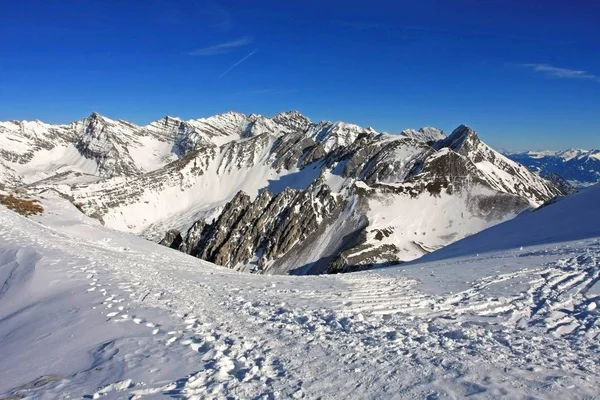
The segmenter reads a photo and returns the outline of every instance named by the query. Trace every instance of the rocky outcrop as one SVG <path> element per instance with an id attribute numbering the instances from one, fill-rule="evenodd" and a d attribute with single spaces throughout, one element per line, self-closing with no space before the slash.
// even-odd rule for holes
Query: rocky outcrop
<path id="1" fill-rule="evenodd" d="M 205 231 L 210 225 L 207 226 L 206 222 L 203 220 L 198 220 L 190 227 L 183 238 L 181 243 L 178 248 L 182 252 L 189 254 L 193 256 L 198 256 L 198 244 L 205 233 Z"/>
<path id="2" fill-rule="evenodd" d="M 442 140 L 446 137 L 445 133 L 441 130 L 433 127 L 423 127 L 418 130 L 410 129 L 403 130 L 400 135 L 423 142 L 427 143 L 431 143 L 437 141 Z"/>
<path id="3" fill-rule="evenodd" d="M 175 249 L 179 249 L 183 241 L 181 234 L 178 230 L 169 230 L 165 235 L 165 237 L 158 243 L 161 245 L 169 247 Z"/>
<path id="4" fill-rule="evenodd" d="M 559 175 L 551 172 L 542 177 L 549 181 L 555 186 L 565 195 L 569 195 L 577 193 L 578 189 L 573 185 Z"/>
<path id="5" fill-rule="evenodd" d="M 188 231 L 179 247 L 180 250 L 214 263 L 232 268 L 240 268 L 251 262 L 259 269 L 266 269 L 277 259 L 291 250 L 319 228 L 324 220 L 339 212 L 342 202 L 333 194 L 328 186 L 319 182 L 316 182 L 305 190 L 286 189 L 280 193 L 274 195 L 267 190 L 262 191 L 253 202 L 245 192 L 239 192 L 231 201 L 227 203 L 219 217 L 214 223 L 208 224 L 198 220 Z"/>
<path id="6" fill-rule="evenodd" d="M 125 137 L 119 135 L 119 123 L 105 119 L 96 113 L 91 113 L 93 114 L 76 125 L 76 130 L 80 133 L 80 137 L 76 144 L 77 150 L 86 158 L 95 161 L 98 167 L 99 175 L 108 177 L 126 175 L 136 175 L 141 172 L 137 167 L 132 159 L 126 149 L 127 143 Z M 134 126 L 120 121 L 120 124 L 126 124 L 133 128 Z"/>
<path id="7" fill-rule="evenodd" d="M 437 150 L 447 148 L 469 159 L 478 168 L 480 176 L 484 178 L 492 188 L 508 193 L 519 195 L 529 199 L 532 205 L 538 205 L 562 193 L 551 183 L 534 174 L 525 167 L 511 160 L 492 149 L 480 140 L 477 134 L 469 127 L 461 125 L 447 138 L 435 143 L 433 147 Z"/>

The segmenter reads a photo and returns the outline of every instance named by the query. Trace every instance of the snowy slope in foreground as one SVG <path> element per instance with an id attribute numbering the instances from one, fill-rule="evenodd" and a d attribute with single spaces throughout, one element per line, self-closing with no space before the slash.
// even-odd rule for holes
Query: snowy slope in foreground
<path id="1" fill-rule="evenodd" d="M 483 231 L 423 257 L 418 262 L 440 260 L 460 256 L 471 256 L 481 253 L 518 248 L 528 246 L 591 238 L 600 237 L 600 185 L 595 185 L 576 194 L 563 198 L 556 202 L 540 208 L 532 212 L 525 212 L 514 219 Z"/>
<path id="2" fill-rule="evenodd" d="M 600 381 L 598 314 L 600 238 L 546 245 L 522 252 L 496 252 L 493 256 L 400 267 L 349 274 L 299 277 L 238 274 L 121 232 L 113 231 L 78 213 L 67 201 L 45 194 L 45 215 L 29 220 L 0 207 L 0 397 L 27 398 L 101 398 L 106 399 L 181 398 L 276 399 L 291 398 L 418 398 L 595 398 Z M 455 283 L 450 288 L 441 284 L 446 281 Z M 449 276 L 440 283 L 442 272 Z"/>

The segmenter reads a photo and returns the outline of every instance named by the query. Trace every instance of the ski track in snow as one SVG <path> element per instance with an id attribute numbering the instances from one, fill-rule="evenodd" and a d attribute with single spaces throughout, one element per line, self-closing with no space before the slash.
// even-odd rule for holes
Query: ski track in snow
<path id="1" fill-rule="evenodd" d="M 590 240 L 580 246 L 579 254 L 568 254 L 551 263 L 483 277 L 469 284 L 468 289 L 450 293 L 433 293 L 420 289 L 418 281 L 405 275 L 379 270 L 332 276 L 281 277 L 239 274 L 83 220 L 49 227 L 23 219 L 0 207 L 0 249 L 36 249 L 42 262 L 47 253 L 57 258 L 45 261 L 65 266 L 69 280 L 83 280 L 94 312 L 104 315 L 106 323 L 140 327 L 133 354 L 117 354 L 119 343 L 107 343 L 98 348 L 92 368 L 118 368 L 120 376 L 81 393 L 88 398 L 141 398 L 159 396 L 178 398 L 389 398 L 484 398 L 508 396 L 514 398 L 549 397 L 572 398 L 587 396 L 596 399 L 600 376 L 598 357 L 600 289 L 600 240 Z M 12 388 L 4 395 L 30 398 L 54 398 L 64 392 L 77 393 L 77 385 L 87 386 L 79 374 L 60 377 L 42 376 L 39 381 Z M 177 379 L 159 381 L 134 379 L 127 374 L 150 358 L 164 362 L 183 360 L 193 368 Z M 59 214 L 71 211 L 61 202 L 54 211 Z M 505 290 L 513 286 L 524 290 Z"/>

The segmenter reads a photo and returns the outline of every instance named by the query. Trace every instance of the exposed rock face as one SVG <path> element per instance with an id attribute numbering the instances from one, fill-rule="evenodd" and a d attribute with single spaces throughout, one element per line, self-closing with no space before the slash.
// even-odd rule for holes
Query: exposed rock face
<path id="1" fill-rule="evenodd" d="M 398 141 L 394 141 L 383 146 L 379 152 L 370 159 L 361 172 L 360 176 L 367 184 L 380 183 L 384 183 L 403 182 L 421 166 L 425 159 L 433 153 L 433 150 L 428 146 L 412 139 Z"/>
<path id="2" fill-rule="evenodd" d="M 401 135 L 417 140 L 428 143 L 434 142 L 442 140 L 446 137 L 445 133 L 441 130 L 431 127 L 424 127 L 418 130 L 410 129 L 402 130 Z"/>
<path id="3" fill-rule="evenodd" d="M 125 149 L 126 145 L 126 140 L 118 134 L 118 123 L 114 123 L 103 118 L 98 113 L 93 113 L 91 116 L 76 124 L 76 128 L 81 134 L 79 139 L 76 143 L 76 149 L 86 158 L 95 161 L 98 166 L 99 174 L 103 176 L 136 175 L 141 172 L 137 167 Z"/>
<path id="4" fill-rule="evenodd" d="M 544 178 L 552 183 L 565 195 L 569 195 L 577 193 L 578 189 L 573 185 L 559 175 L 555 173 L 550 173 L 546 175 L 545 174 Z"/>
<path id="5" fill-rule="evenodd" d="M 218 219 L 212 224 L 207 225 L 201 221 L 197 221 L 188 232 L 179 249 L 214 263 L 232 268 L 239 268 L 251 261 L 259 270 L 267 270 L 273 262 L 318 229 L 323 219 L 339 213 L 342 203 L 325 184 L 315 184 L 301 191 L 288 188 L 275 195 L 266 190 L 262 191 L 253 202 L 245 192 L 239 192 L 224 208 Z"/>
<path id="6" fill-rule="evenodd" d="M 198 243 L 205 233 L 205 229 L 207 229 L 207 224 L 202 220 L 198 220 L 190 227 L 185 235 L 182 239 L 182 241 L 178 249 L 183 252 L 189 254 L 193 256 L 198 256 Z"/>
<path id="7" fill-rule="evenodd" d="M 307 273 L 356 271 L 378 264 L 402 261 L 404 249 L 396 242 L 390 241 L 401 227 L 390 227 L 370 230 L 368 216 L 371 203 L 388 197 L 390 202 L 399 197 L 419 201 L 424 198 L 461 198 L 461 219 L 475 218 L 484 225 L 490 225 L 527 208 L 534 202 L 551 197 L 559 192 L 552 184 L 537 177 L 509 160 L 505 160 L 484 144 L 470 128 L 461 126 L 449 137 L 430 145 L 414 138 L 395 139 L 365 131 L 358 134 L 350 145 L 334 146 L 327 152 L 323 144 L 304 134 L 286 134 L 274 141 L 268 158 L 276 170 L 289 170 L 319 163 L 322 172 L 306 190 L 293 190 L 288 188 L 277 194 L 265 190 L 253 200 L 247 194 L 240 192 L 226 205 L 217 222 L 199 230 L 196 226 L 203 226 L 202 220 L 195 223 L 184 242 L 198 243 L 193 253 L 199 257 L 232 268 L 258 270 L 264 272 L 278 272 L 298 254 L 306 259 L 302 266 L 296 261 L 292 270 Z M 335 227 L 337 236 L 347 215 L 342 215 L 346 206 L 356 221 L 344 229 L 345 240 L 329 246 L 329 251 L 320 252 L 318 260 L 309 259 L 307 246 L 320 246 L 326 239 L 326 230 Z M 438 247 L 419 238 L 409 241 L 414 253 L 424 254 Z M 335 193 L 323 182 L 327 173 L 336 174 L 346 183 Z M 436 243 L 446 243 L 460 238 L 472 232 L 459 230 L 438 235 Z M 350 186 L 355 179 L 368 184 L 368 189 Z M 348 208 L 346 199 L 354 195 L 356 205 Z M 524 190 L 524 181 L 533 183 L 534 189 Z M 190 253 L 190 247 L 185 245 L 181 249 Z"/>
<path id="8" fill-rule="evenodd" d="M 181 245 L 183 240 L 181 236 L 181 233 L 177 230 L 169 230 L 165 235 L 165 236 L 159 243 L 159 244 L 175 249 L 179 249 Z"/>

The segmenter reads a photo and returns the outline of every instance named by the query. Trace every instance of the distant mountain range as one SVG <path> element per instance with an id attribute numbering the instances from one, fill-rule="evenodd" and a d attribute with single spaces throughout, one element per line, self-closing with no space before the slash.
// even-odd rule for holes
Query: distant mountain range
<path id="1" fill-rule="evenodd" d="M 600 182 L 600 150 L 592 150 L 571 149 L 563 151 L 533 151 L 518 153 L 504 153 L 507 157 L 526 166 L 526 167 L 544 177 L 553 174 L 558 175 L 571 183 L 574 187 L 585 187 Z"/>
<path id="2" fill-rule="evenodd" d="M 307 274 L 350 271 L 380 264 L 411 260 L 512 217 L 564 193 L 559 187 L 487 146 L 472 129 L 462 124 L 447 137 L 441 130 L 429 127 L 391 135 L 344 122 L 314 121 L 293 110 L 270 117 L 232 112 L 188 121 L 168 116 L 143 126 L 94 114 L 68 125 L 51 125 L 38 121 L 0 121 L 0 183 L 38 193 L 49 190 L 60 192 L 83 212 L 111 228 L 134 233 L 189 254 L 233 269 L 253 272 Z"/>

